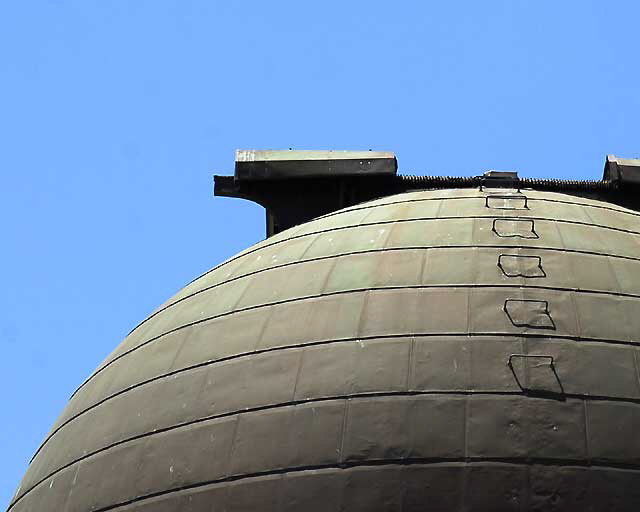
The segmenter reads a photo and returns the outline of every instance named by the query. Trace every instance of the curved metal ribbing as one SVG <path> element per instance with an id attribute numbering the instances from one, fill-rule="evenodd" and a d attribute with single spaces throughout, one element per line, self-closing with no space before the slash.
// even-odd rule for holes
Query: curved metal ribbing
<path id="1" fill-rule="evenodd" d="M 544 203 L 555 202 L 572 206 L 605 209 L 617 212 L 632 217 L 621 222 L 614 222 L 610 225 L 593 222 L 582 222 L 570 214 L 561 219 L 529 216 L 532 220 L 575 223 L 616 230 L 631 234 L 639 234 L 636 219 L 640 214 L 619 208 L 613 208 L 599 204 L 588 204 L 572 201 L 553 200 L 539 198 L 534 201 L 540 201 Z M 259 244 L 255 251 L 263 250 L 277 244 L 312 235 L 316 235 L 343 229 L 358 228 L 364 226 L 372 226 L 393 223 L 414 221 L 447 220 L 458 218 L 465 218 L 471 220 L 486 218 L 494 219 L 491 215 L 486 214 L 487 210 L 481 209 L 479 210 L 486 215 L 478 216 L 468 216 L 460 215 L 448 217 L 439 216 L 434 218 L 417 216 L 409 216 L 400 219 L 394 218 L 387 220 L 374 222 L 342 223 L 337 227 L 333 227 L 329 229 L 298 233 L 290 237 L 264 244 Z M 368 210 L 381 207 L 387 207 L 392 204 L 396 205 L 400 204 L 427 201 L 433 201 L 435 198 L 413 199 L 391 203 L 385 203 L 380 206 L 373 202 L 366 206 L 350 208 L 344 211 L 352 212 L 356 210 Z M 183 299 L 183 292 L 180 292 L 175 298 L 145 320 L 138 327 L 164 309 Z M 468 197 L 447 197 L 448 201 L 471 199 Z M 615 253 L 605 253 L 610 256 L 627 257 L 633 258 L 633 255 L 622 256 Z M 323 217 L 323 219 L 340 214 L 340 211 Z M 233 258 L 224 264 L 232 263 L 236 259 Z M 417 246 L 424 249 L 430 248 L 425 246 Z M 212 270 L 220 270 L 219 266 Z M 184 290 L 192 290 L 190 286 Z M 198 283 L 204 279 L 197 279 Z M 200 277 L 208 275 L 211 271 Z"/>
<path id="2" fill-rule="evenodd" d="M 630 442 L 640 424 L 640 388 L 637 359 L 640 348 L 640 230 L 635 225 L 635 211 L 551 192 L 422 191 L 385 199 L 325 216 L 259 245 L 197 279 L 140 326 L 74 396 L 32 462 L 10 510 L 28 510 L 211 510 L 363 510 L 415 510 L 441 496 L 448 509 L 584 510 L 584 495 L 603 508 L 631 510 L 638 502 L 616 491 L 617 486 L 635 486 L 640 472 L 640 447 Z M 252 502 L 247 493 L 263 498 Z"/>

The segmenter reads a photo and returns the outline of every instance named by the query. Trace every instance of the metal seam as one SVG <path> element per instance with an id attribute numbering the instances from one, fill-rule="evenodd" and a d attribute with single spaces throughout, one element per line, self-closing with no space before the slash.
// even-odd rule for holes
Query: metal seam
<path id="1" fill-rule="evenodd" d="M 414 343 L 416 337 L 424 338 L 441 337 L 502 337 L 506 339 L 513 338 L 517 339 L 542 338 L 565 339 L 583 343 L 601 343 L 611 345 L 618 345 L 639 347 L 640 344 L 618 340 L 612 340 L 604 341 L 600 339 L 592 339 L 568 336 L 555 335 L 516 333 L 477 333 L 455 334 L 447 333 L 425 334 L 416 333 L 410 334 L 362 337 L 358 336 L 350 338 L 309 342 L 260 350 L 238 354 L 217 359 L 204 361 L 200 363 L 159 375 L 139 382 L 107 396 L 69 418 L 55 429 L 43 442 L 32 458 L 33 459 L 56 433 L 71 422 L 97 407 L 126 393 L 148 384 L 186 372 L 200 368 L 243 358 L 248 358 L 267 353 L 288 350 L 294 350 L 309 347 L 341 343 L 357 342 L 363 340 L 373 340 L 392 339 L 402 337 L 411 338 Z M 615 399 L 613 396 L 608 398 Z"/>
<path id="2" fill-rule="evenodd" d="M 588 406 L 588 399 L 582 399 L 583 405 L 584 426 L 585 438 L 585 450 L 586 458 L 590 463 L 592 462 L 591 457 L 591 452 L 589 439 L 589 435 Z"/>
<path id="3" fill-rule="evenodd" d="M 521 391 L 452 391 L 436 390 L 438 391 L 398 391 L 358 393 L 311 399 L 304 399 L 240 409 L 217 415 L 212 415 L 153 430 L 118 441 L 82 456 L 58 468 L 38 481 L 12 502 L 12 506 L 48 479 L 62 471 L 93 456 L 130 442 L 201 423 L 227 418 L 236 417 L 234 428 L 234 434 L 229 453 L 229 460 L 233 452 L 239 419 L 243 415 L 268 410 L 273 410 L 301 405 L 334 401 L 345 401 L 345 415 L 343 421 L 343 435 L 346 428 L 350 400 L 392 397 L 411 397 L 444 395 L 451 396 L 465 396 L 465 425 L 467 425 L 469 397 L 474 396 L 519 396 L 526 398 L 526 394 Z M 565 398 L 587 401 L 592 401 L 622 403 L 640 405 L 640 399 L 621 399 L 603 396 L 565 393 Z M 463 459 L 467 460 L 467 432 L 465 426 L 464 445 L 464 455 Z M 344 447 L 341 444 L 340 455 L 341 460 Z"/>
<path id="4" fill-rule="evenodd" d="M 92 512 L 107 512 L 149 499 L 210 485 L 229 483 L 252 478 L 256 478 L 318 470 L 342 470 L 363 467 L 411 466 L 420 465 L 453 464 L 460 463 L 465 465 L 486 465 L 495 464 L 528 467 L 532 464 L 562 468 L 563 467 L 583 467 L 593 471 L 598 470 L 622 470 L 635 473 L 640 471 L 639 467 L 635 465 L 628 465 L 604 464 L 592 465 L 579 460 L 562 460 L 543 458 L 531 458 L 524 462 L 516 462 L 516 459 L 506 458 L 476 457 L 469 460 L 465 460 L 458 458 L 423 458 L 375 460 L 370 460 L 338 465 L 332 464 L 291 467 L 228 477 L 220 479 L 199 482 L 132 498 L 128 500 L 96 509 Z"/>
<path id="5" fill-rule="evenodd" d="M 636 373 L 636 389 L 640 390 L 640 369 L 638 363 L 638 359 L 637 355 L 634 350 L 633 352 L 634 360 L 634 365 Z"/>
<path id="6" fill-rule="evenodd" d="M 110 367 L 113 363 L 147 345 L 171 333 L 196 325 L 219 318 L 264 307 L 270 307 L 292 302 L 318 299 L 324 297 L 329 297 L 341 294 L 364 293 L 371 291 L 380 291 L 404 289 L 463 288 L 496 288 L 500 289 L 509 288 L 523 288 L 519 285 L 497 284 L 488 284 L 446 285 L 425 285 L 403 286 L 368 288 L 339 291 L 329 293 L 296 298 L 251 306 L 234 311 L 224 313 L 191 322 L 162 333 L 143 342 L 116 356 L 100 367 L 76 389 L 70 398 L 74 397 L 81 389 L 100 373 Z M 593 290 L 587 290 L 579 288 L 556 287 L 536 285 L 528 285 L 524 288 L 564 292 L 585 293 L 597 295 L 608 295 L 616 297 L 626 297 L 640 300 L 640 295 L 616 292 Z"/>
<path id="7" fill-rule="evenodd" d="M 375 199 L 361 203 L 369 206 L 355 207 L 351 207 L 344 209 L 322 216 L 314 218 L 310 222 L 336 215 L 343 214 L 359 209 L 381 207 L 405 202 L 409 203 L 414 202 L 419 202 L 444 199 L 441 197 L 425 198 L 383 203 L 378 205 L 372 204 L 381 198 Z M 261 249 L 291 240 L 306 235 L 296 235 L 280 240 L 274 241 L 270 244 L 266 244 L 254 249 L 244 251 L 226 260 L 201 274 L 189 282 L 187 285 L 201 278 L 219 268 L 239 258 Z M 640 214 L 629 210 L 622 210 L 602 205 L 593 205 L 589 204 L 588 206 L 636 216 L 640 216 Z M 572 204 L 581 205 L 587 203 L 574 202 L 543 198 L 532 198 L 531 200 L 553 202 L 563 204 Z M 445 199 L 475 199 L 482 196 L 453 196 Z M 296 227 L 298 232 L 303 224 L 302 224 L 289 229 L 293 231 Z M 415 193 L 420 191 L 406 192 L 409 193 Z"/>
<path id="8" fill-rule="evenodd" d="M 425 202 L 434 200 L 443 199 L 442 197 L 430 197 L 426 198 L 410 199 L 376 204 L 370 204 L 382 199 L 378 198 L 362 203 L 363 206 L 356 205 L 320 216 L 313 219 L 313 221 L 327 218 L 346 213 L 368 208 L 374 208 L 405 203 Z M 590 207 L 618 212 L 635 216 L 640 216 L 640 214 L 624 207 L 616 208 L 602 204 L 593 204 L 576 201 L 569 201 L 542 197 L 536 198 L 530 197 L 529 201 L 538 201 L 551 202 L 560 204 L 579 205 L 584 205 Z M 483 198 L 486 196 L 474 195 L 468 196 L 455 196 L 443 198 L 449 200 L 459 200 Z M 413 191 L 401 192 L 393 195 L 401 195 L 413 193 L 426 192 L 418 190 L 411 190 Z M 533 189 L 528 189 L 535 192 L 550 192 L 548 191 L 541 191 Z M 598 201 L 607 204 L 615 204 L 607 201 Z M 434 189 L 433 192 L 438 191 L 443 189 Z M 455 187 L 450 188 L 455 190 Z"/>
<path id="9" fill-rule="evenodd" d="M 385 248 L 362 251 L 354 251 L 337 255 L 325 256 L 296 261 L 257 270 L 230 278 L 199 290 L 168 304 L 152 313 L 129 331 L 129 335 L 155 316 L 174 305 L 207 290 L 254 274 L 295 264 L 337 257 L 345 255 L 386 250 L 397 250 L 410 249 L 414 247 L 401 247 L 399 248 Z M 336 231 L 387 224 L 415 222 L 423 222 L 443 220 L 464 220 L 493 219 L 502 220 L 504 216 L 500 217 L 492 216 L 460 216 L 438 217 L 419 217 L 408 219 L 399 219 L 370 223 L 349 225 L 305 234 L 290 238 L 289 240 Z M 521 216 L 522 219 L 564 223 L 614 231 L 635 235 L 640 235 L 640 231 L 635 231 L 598 224 L 542 217 Z M 459 246 L 427 246 L 423 248 L 453 248 Z M 189 283 L 195 282 L 206 274 L 204 274 Z M 484 247 L 479 245 L 462 247 Z M 257 251 L 269 246 L 264 246 L 256 249 Z M 536 246 L 526 246 L 526 248 Z"/>
<path id="10" fill-rule="evenodd" d="M 476 289 L 483 288 L 512 288 L 533 289 L 566 292 L 584 293 L 598 295 L 608 295 L 617 297 L 640 298 L 640 294 L 632 294 L 624 292 L 618 292 L 578 288 L 535 285 L 516 285 L 493 283 L 488 284 L 442 285 L 413 285 L 378 287 L 373 287 L 338 291 L 293 298 L 249 306 L 189 322 L 153 337 L 123 352 L 95 371 L 92 377 L 120 358 L 150 343 L 163 336 L 193 325 L 243 312 L 270 306 L 276 306 L 293 302 L 319 299 L 343 294 L 360 293 L 371 291 L 381 291 L 405 289 L 414 289 L 457 288 L 472 288 Z"/>
<path id="11" fill-rule="evenodd" d="M 425 217 L 403 218 L 381 221 L 370 223 L 348 225 L 300 235 L 296 239 L 314 235 L 322 234 L 349 229 L 355 229 L 361 227 L 369 227 L 381 225 L 401 223 L 458 220 L 477 220 L 484 219 L 503 220 L 509 215 L 504 215 L 500 217 L 486 215 L 486 216 L 479 215 L 477 216 L 458 216 L 436 217 Z M 599 229 L 610 230 L 627 234 L 640 235 L 640 231 L 638 231 L 601 224 L 544 217 L 518 216 L 519 219 L 536 221 L 553 222 L 560 222 L 565 224 L 578 225 Z M 303 261 L 312 261 L 323 258 L 336 257 L 334 255 L 300 260 L 281 265 L 272 266 L 228 279 L 217 284 L 223 284 L 241 277 L 265 270 L 276 268 Z M 157 311 L 138 324 L 141 325 L 160 311 Z M 402 247 L 400 248 L 389 248 L 386 250 L 394 250 L 406 248 Z M 364 252 L 368 251 L 353 251 L 353 253 Z M 375 249 L 369 251 L 383 250 L 381 249 Z M 165 308 L 173 304 L 173 303 L 166 305 Z M 263 249 L 262 246 L 255 251 Z M 197 281 L 198 277 L 190 283 Z"/>
<path id="12" fill-rule="evenodd" d="M 465 336 L 470 338 L 477 337 L 496 337 L 524 339 L 550 339 L 574 341 L 580 343 L 597 343 L 639 347 L 640 343 L 631 342 L 620 340 L 610 340 L 583 338 L 572 336 L 555 335 L 532 333 L 518 333 L 491 332 L 487 333 L 469 333 L 463 334 L 457 333 L 453 334 L 449 333 L 413 333 L 409 334 L 357 337 L 301 343 L 287 346 L 282 346 L 259 350 L 253 352 L 238 354 L 215 360 L 207 361 L 152 378 L 124 389 L 107 397 L 69 418 L 48 435 L 31 458 L 31 463 L 53 436 L 69 423 L 87 412 L 111 399 L 143 385 L 187 371 L 210 365 L 244 357 L 250 357 L 266 353 L 328 344 L 359 341 L 363 340 L 375 340 L 405 338 L 461 337 Z M 607 400 L 616 401 L 631 401 L 634 399 L 621 399 L 613 397 L 606 397 Z M 588 398 L 598 399 L 598 397 L 590 396 Z"/>

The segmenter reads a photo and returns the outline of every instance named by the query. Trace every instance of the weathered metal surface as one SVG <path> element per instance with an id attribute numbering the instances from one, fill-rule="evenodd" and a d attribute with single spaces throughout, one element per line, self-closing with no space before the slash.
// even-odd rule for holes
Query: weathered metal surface
<path id="1" fill-rule="evenodd" d="M 640 185 L 640 159 L 625 159 L 617 157 L 614 155 L 608 155 L 605 163 L 605 167 L 603 176 L 603 180 L 609 181 L 623 185 Z"/>
<path id="2" fill-rule="evenodd" d="M 494 188 L 514 188 L 518 193 L 523 188 L 550 191 L 566 192 L 586 198 L 593 198 L 640 210 L 640 159 L 622 159 L 608 155 L 602 181 L 551 180 L 519 177 L 515 171 L 487 171 L 482 176 L 466 177 L 426 176 L 396 176 L 397 162 L 392 153 L 376 152 L 292 151 L 275 151 L 239 150 L 237 154 L 235 176 L 214 176 L 214 195 L 250 199 L 266 209 L 266 236 L 270 237 L 284 230 L 324 215 L 364 202 L 413 190 L 436 189 L 453 189 L 465 187 Z M 375 155 L 367 159 L 365 155 Z"/>
<path id="3" fill-rule="evenodd" d="M 373 175 L 380 174 L 395 175 L 397 168 L 397 161 L 393 153 L 377 151 L 337 151 L 333 150 L 325 151 L 303 150 L 236 150 L 235 179 L 243 181 L 268 180 L 279 180 L 291 178 L 305 178 L 323 176 L 334 176 Z"/>
<path id="4" fill-rule="evenodd" d="M 74 395 L 33 460 L 9 509 L 13 511 L 256 511 L 581 510 L 637 510 L 640 503 L 640 379 L 640 240 L 639 213 L 610 203 L 561 193 L 484 188 L 411 192 L 353 206 L 280 233 L 248 249 L 192 282 L 133 330 Z"/>

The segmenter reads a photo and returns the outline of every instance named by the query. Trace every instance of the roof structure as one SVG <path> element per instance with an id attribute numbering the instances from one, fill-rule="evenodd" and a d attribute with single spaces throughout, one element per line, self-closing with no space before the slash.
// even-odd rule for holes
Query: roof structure
<path id="1" fill-rule="evenodd" d="M 369 161 L 360 153 L 243 152 L 238 155 L 237 176 L 216 177 L 216 193 L 254 199 L 267 207 L 269 237 L 199 276 L 142 321 L 78 388 L 37 451 L 11 503 L 9 512 L 330 512 L 505 511 L 532 512 L 637 511 L 640 503 L 640 278 L 640 213 L 636 194 L 640 161 L 608 157 L 602 181 L 521 180 L 514 171 L 492 171 L 470 178 L 397 176 L 394 155 L 375 152 Z"/>
<path id="2" fill-rule="evenodd" d="M 377 198 L 414 190 L 456 188 L 493 187 L 510 187 L 565 192 L 586 197 L 599 198 L 631 208 L 638 208 L 640 204 L 640 159 L 622 159 L 610 154 L 606 159 L 602 181 L 557 180 L 521 178 L 513 171 L 488 171 L 478 176 L 468 177 L 397 175 L 397 159 L 393 153 L 374 151 L 241 150 L 237 150 L 234 176 L 215 176 L 214 195 L 251 199 L 266 208 L 267 237 L 283 230 L 337 210 Z"/>

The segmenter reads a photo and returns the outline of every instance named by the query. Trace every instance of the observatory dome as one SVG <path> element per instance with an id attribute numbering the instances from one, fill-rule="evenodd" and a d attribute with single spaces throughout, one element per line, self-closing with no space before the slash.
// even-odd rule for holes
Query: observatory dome
<path id="1" fill-rule="evenodd" d="M 343 209 L 275 234 L 194 280 L 142 322 L 79 388 L 37 452 L 10 506 L 11 512 L 314 511 L 422 511 L 637 510 L 640 499 L 640 390 L 638 368 L 640 332 L 640 213 L 615 204 L 561 193 L 535 190 L 461 188 L 402 193 Z"/>

